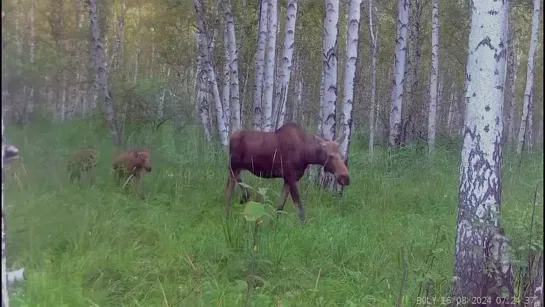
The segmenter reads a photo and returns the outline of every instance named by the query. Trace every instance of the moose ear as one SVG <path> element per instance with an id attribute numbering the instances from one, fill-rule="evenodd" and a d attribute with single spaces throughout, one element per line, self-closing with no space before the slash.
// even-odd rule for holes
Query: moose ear
<path id="1" fill-rule="evenodd" d="M 137 151 L 133 151 L 132 153 L 135 158 L 139 158 L 140 154 L 141 153 Z"/>
<path id="2" fill-rule="evenodd" d="M 341 143 L 345 140 L 346 136 L 346 135 L 344 132 L 336 138 L 335 141 L 336 142 L 340 144 Z"/>
<path id="3" fill-rule="evenodd" d="M 314 139 L 318 142 L 319 145 L 324 146 L 325 146 L 326 141 L 322 138 L 320 136 L 314 135 Z"/>

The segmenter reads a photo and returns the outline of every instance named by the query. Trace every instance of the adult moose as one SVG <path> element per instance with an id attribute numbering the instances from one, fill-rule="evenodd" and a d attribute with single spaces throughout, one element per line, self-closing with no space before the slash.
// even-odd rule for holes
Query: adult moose
<path id="1" fill-rule="evenodd" d="M 339 141 L 343 141 L 344 135 L 332 141 L 323 139 L 313 134 L 305 132 L 297 123 L 287 123 L 273 132 L 265 132 L 245 130 L 237 130 L 231 135 L 229 144 L 230 160 L 230 172 L 226 189 L 226 214 L 228 219 L 230 218 L 231 196 L 236 184 L 242 182 L 240 176 L 241 171 L 246 170 L 257 176 L 264 178 L 284 178 L 284 183 L 282 193 L 277 207 L 277 211 L 282 211 L 289 193 L 298 210 L 298 214 L 301 224 L 305 224 L 305 212 L 300 196 L 299 181 L 303 176 L 308 165 L 314 164 L 324 166 L 325 171 L 334 174 L 338 183 L 343 186 L 349 185 L 349 171 L 345 164 L 339 149 Z M 249 198 L 249 191 L 241 186 L 243 193 L 242 201 L 246 202 Z"/>

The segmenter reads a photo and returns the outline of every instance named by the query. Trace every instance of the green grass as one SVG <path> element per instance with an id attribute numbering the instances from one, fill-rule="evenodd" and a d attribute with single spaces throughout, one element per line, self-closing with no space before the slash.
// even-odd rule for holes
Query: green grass
<path id="1" fill-rule="evenodd" d="M 152 154 L 153 172 L 144 177 L 145 201 L 114 188 L 110 164 L 113 148 L 109 137 L 101 128 L 84 122 L 72 122 L 52 126 L 30 127 L 23 131 L 14 128 L 8 129 L 9 140 L 20 149 L 22 159 L 11 167 L 7 175 L 6 195 L 7 201 L 8 268 L 25 267 L 29 280 L 11 289 L 13 306 L 244 306 L 248 275 L 255 276 L 250 301 L 252 306 L 392 306 L 396 303 L 403 277 L 403 264 L 406 260 L 407 281 L 403 290 L 406 307 L 416 303 L 421 280 L 429 280 L 435 293 L 446 293 L 452 276 L 459 179 L 459 151 L 439 148 L 434 163 L 427 162 L 425 153 L 410 148 L 397 154 L 394 161 L 389 163 L 385 153 L 377 152 L 372 163 L 363 140 L 354 141 L 351 156 L 351 183 L 341 199 L 310 185 L 305 176 L 302 181 L 302 196 L 309 224 L 301 229 L 291 198 L 284 209 L 288 212 L 273 225 L 265 224 L 259 227 L 259 245 L 256 259 L 252 260 L 252 224 L 243 220 L 239 188 L 234 198 L 234 217 L 228 226 L 224 221 L 224 190 L 227 178 L 227 156 L 216 147 L 203 142 L 198 129 L 187 128 L 186 134 L 173 136 L 168 125 L 160 136 L 143 133 L 128 135 L 130 143 L 139 145 L 156 144 Z M 542 179 L 543 163 L 541 155 L 526 159 L 521 169 L 514 167 L 514 159 L 506 157 L 504 170 L 503 223 L 515 247 L 527 242 L 534 188 Z M 64 158 L 71 150 L 87 144 L 96 145 L 100 151 L 99 182 L 93 186 L 68 183 Z M 282 181 L 260 179 L 246 173 L 242 179 L 254 188 L 269 188 L 268 195 L 274 205 L 279 197 Z M 534 236 L 542 241 L 542 197 L 538 195 L 539 204 Z M 426 260 L 431 252 L 434 256 L 433 264 Z"/>

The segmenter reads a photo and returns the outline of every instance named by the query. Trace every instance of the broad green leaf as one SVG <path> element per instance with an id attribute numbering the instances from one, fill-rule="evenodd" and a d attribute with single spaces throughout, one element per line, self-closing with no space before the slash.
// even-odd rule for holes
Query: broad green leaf
<path id="1" fill-rule="evenodd" d="M 244 280 L 235 280 L 235 285 L 233 286 L 233 290 L 237 292 L 241 292 L 246 290 L 248 285 L 246 281 Z"/>
<path id="2" fill-rule="evenodd" d="M 244 216 L 247 221 L 255 221 L 263 215 L 265 211 L 265 208 L 263 204 L 252 201 L 249 201 L 246 205 L 244 211 Z"/>
<path id="3" fill-rule="evenodd" d="M 257 193 L 264 197 L 265 197 L 268 190 L 269 189 L 265 188 L 260 187 L 259 189 L 258 187 Z"/>

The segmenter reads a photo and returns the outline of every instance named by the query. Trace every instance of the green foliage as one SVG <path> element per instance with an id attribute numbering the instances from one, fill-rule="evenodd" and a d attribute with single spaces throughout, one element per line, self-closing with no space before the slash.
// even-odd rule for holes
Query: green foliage
<path id="1" fill-rule="evenodd" d="M 25 267 L 29 279 L 11 292 L 14 306 L 237 306 L 244 302 L 248 285 L 252 285 L 251 303 L 255 306 L 393 306 L 397 300 L 403 272 L 402 250 L 406 252 L 407 278 L 404 294 L 404 305 L 413 306 L 422 283 L 430 280 L 434 296 L 444 296 L 452 276 L 459 182 L 459 151 L 445 150 L 439 142 L 436 159 L 431 163 L 413 147 L 398 151 L 392 164 L 386 152 L 376 150 L 372 161 L 365 150 L 367 141 L 354 140 L 350 158 L 351 181 L 342 198 L 335 198 L 326 191 L 308 185 L 306 178 L 301 181 L 302 198 L 305 203 L 308 221 L 303 229 L 298 222 L 295 209 L 289 198 L 284 214 L 270 223 L 261 223 L 258 229 L 259 248 L 254 256 L 254 222 L 246 221 L 243 214 L 245 207 L 235 202 L 231 223 L 225 223 L 224 190 L 227 177 L 226 154 L 215 145 L 205 144 L 196 128 L 188 126 L 180 133 L 174 133 L 171 124 L 165 124 L 163 137 L 152 150 L 153 172 L 144 176 L 143 183 L 146 198 L 141 200 L 114 187 L 110 161 L 114 149 L 103 124 L 78 121 L 48 126 L 30 126 L 22 130 L 7 126 L 8 139 L 20 149 L 21 159 L 8 170 L 6 188 L 7 212 L 8 264 L 10 268 Z M 541 180 L 543 169 L 542 156 L 528 157 L 521 169 L 513 167 L 512 157 L 507 156 L 504 171 L 502 204 L 503 225 L 515 248 L 527 246 L 535 185 Z M 65 153 L 84 145 L 94 145 L 100 152 L 96 185 L 69 185 L 64 162 Z M 251 216 L 274 212 L 271 206 L 278 200 L 282 183 L 277 180 L 265 180 L 244 173 L 243 180 L 259 195 L 252 195 Z M 539 196 L 531 242 L 541 242 L 543 209 Z M 136 144 L 151 143 L 155 136 L 150 130 L 139 132 L 127 131 Z"/>

